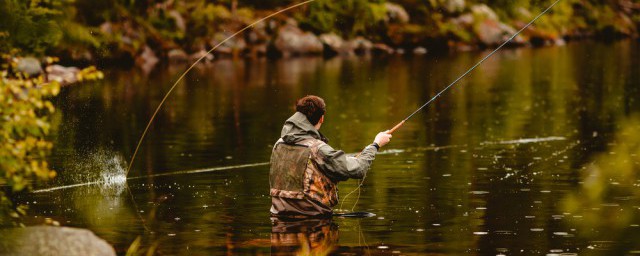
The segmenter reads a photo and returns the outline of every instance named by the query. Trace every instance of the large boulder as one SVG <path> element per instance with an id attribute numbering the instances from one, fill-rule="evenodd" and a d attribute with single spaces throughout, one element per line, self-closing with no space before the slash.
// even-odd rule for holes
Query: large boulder
<path id="1" fill-rule="evenodd" d="M 313 33 L 303 31 L 296 25 L 290 22 L 278 28 L 277 36 L 272 44 L 278 52 L 279 51 L 283 56 L 314 54 L 318 54 L 323 52 L 323 43 Z"/>
<path id="2" fill-rule="evenodd" d="M 0 255 L 10 256 L 15 255 L 27 255 L 36 256 L 40 255 L 93 256 L 107 256 L 116 255 L 112 246 L 88 230 L 75 228 L 46 226 L 33 226 L 31 227 L 0 230 Z"/>

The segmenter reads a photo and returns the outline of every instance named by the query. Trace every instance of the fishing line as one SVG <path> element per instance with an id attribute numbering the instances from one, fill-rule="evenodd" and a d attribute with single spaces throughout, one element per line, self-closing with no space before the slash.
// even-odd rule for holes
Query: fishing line
<path id="1" fill-rule="evenodd" d="M 438 98 L 456 84 L 463 78 L 473 71 L 485 61 L 497 52 L 507 44 L 541 17 L 545 14 L 557 4 L 562 0 L 557 0 L 539 14 L 527 24 L 500 45 L 490 53 L 483 58 L 469 69 L 461 75 L 450 84 L 440 91 L 434 96 L 429 100 L 404 119 L 393 127 L 393 128 L 387 131 L 387 133 L 391 134 L 401 127 L 407 121 L 419 112 Z M 348 194 L 348 195 L 352 194 L 355 190 L 359 190 L 362 185 L 366 176 L 364 176 L 357 188 L 353 191 Z M 355 203 L 354 206 L 355 209 Z"/>
<path id="2" fill-rule="evenodd" d="M 154 177 L 186 175 L 240 169 L 255 167 L 266 166 L 270 164 L 269 162 L 259 162 L 255 163 L 214 167 L 188 170 L 178 170 L 169 172 L 157 173 L 146 175 L 126 177 L 126 180 L 133 180 Z M 534 138 L 524 138 L 516 140 L 498 141 L 491 141 L 481 142 L 479 146 L 492 145 L 526 144 L 566 140 L 566 137 L 556 136 L 550 136 L 552 137 Z M 394 149 L 389 149 L 378 152 L 377 155 L 398 154 L 410 152 L 427 151 L 436 151 L 462 147 L 466 147 L 469 145 L 451 145 L 420 147 L 411 147 L 404 150 Z M 81 183 L 39 189 L 31 191 L 31 193 L 43 193 L 72 188 L 96 185 L 104 185 L 113 184 L 117 185 L 121 182 L 109 182 L 109 180 L 101 179 L 97 180 Z M 356 153 L 349 153 L 350 156 L 356 155 Z M 345 199 L 351 194 L 348 194 L 344 199 Z"/>
<path id="3" fill-rule="evenodd" d="M 171 93 L 177 86 L 191 69 L 202 60 L 208 56 L 209 54 L 222 45 L 239 34 L 250 28 L 263 21 L 279 14 L 287 11 L 307 4 L 316 1 L 314 0 L 308 0 L 306 1 L 292 5 L 255 21 L 236 32 L 219 43 L 205 53 L 198 59 L 185 71 L 182 74 L 176 81 L 165 95 L 156 109 L 153 114 L 140 138 L 138 142 L 135 150 L 133 154 L 126 172 L 125 176 L 127 176 L 133 164 L 140 146 L 146 135 L 151 125 L 159 111 L 168 97 Z"/>
<path id="4" fill-rule="evenodd" d="M 407 121 L 417 113 L 441 96 L 445 92 L 467 75 L 474 70 L 486 60 L 497 52 L 503 47 L 536 21 L 545 14 L 561 0 L 557 0 L 547 8 L 527 24 L 505 41 L 499 46 L 460 76 L 456 79 L 453 82 L 443 89 L 428 101 L 391 129 L 388 133 L 393 133 L 399 128 Z"/>

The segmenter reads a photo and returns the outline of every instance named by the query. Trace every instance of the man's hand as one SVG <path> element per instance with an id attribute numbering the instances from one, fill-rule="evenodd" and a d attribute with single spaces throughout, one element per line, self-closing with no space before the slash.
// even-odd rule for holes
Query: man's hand
<path id="1" fill-rule="evenodd" d="M 374 143 L 378 144 L 381 148 L 382 147 L 388 143 L 389 143 L 390 139 L 392 136 L 389 132 L 389 130 L 386 131 L 382 132 L 381 132 L 377 134 L 374 140 Z"/>

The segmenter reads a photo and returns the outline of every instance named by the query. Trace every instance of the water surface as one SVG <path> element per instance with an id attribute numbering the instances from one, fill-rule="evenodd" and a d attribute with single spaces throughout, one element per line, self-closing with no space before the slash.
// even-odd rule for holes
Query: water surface
<path id="1" fill-rule="evenodd" d="M 49 218 L 67 226 L 88 228 L 115 246 L 122 254 L 139 235 L 142 240 L 140 251 L 153 250 L 162 254 L 247 254 L 323 252 L 337 254 L 519 254 L 530 255 L 572 253 L 587 254 L 632 253 L 640 250 L 637 240 L 640 208 L 621 209 L 632 212 L 623 236 L 612 236 L 597 228 L 582 228 L 580 215 L 566 211 L 562 203 L 569 193 L 580 193 L 584 173 L 595 154 L 606 153 L 620 125 L 640 110 L 640 59 L 637 42 L 626 41 L 609 44 L 589 42 L 572 43 L 564 47 L 508 49 L 499 52 L 395 133 L 391 143 L 378 155 L 359 192 L 353 193 L 338 209 L 373 212 L 377 216 L 363 219 L 333 218 L 333 222 L 295 239 L 273 232 L 269 216 L 268 161 L 272 144 L 277 140 L 284 120 L 292 114 L 294 100 L 307 94 L 323 96 L 328 106 L 323 132 L 334 147 L 355 153 L 371 142 L 376 133 L 390 128 L 487 54 L 479 52 L 408 57 L 301 58 L 273 60 L 222 60 L 197 67 L 168 99 L 144 141 L 127 182 L 120 182 L 127 162 L 153 110 L 185 67 L 160 68 L 152 72 L 108 70 L 104 81 L 66 88 L 55 100 L 57 111 L 51 138 L 56 145 L 50 162 L 60 175 L 55 183 L 40 185 L 40 189 L 110 179 L 111 183 L 66 188 L 27 195 L 20 199 L 31 206 L 30 216 L 34 224 Z M 357 188 L 357 180 L 339 183 L 341 197 Z M 639 199 L 633 195 L 624 199 L 640 206 Z"/>

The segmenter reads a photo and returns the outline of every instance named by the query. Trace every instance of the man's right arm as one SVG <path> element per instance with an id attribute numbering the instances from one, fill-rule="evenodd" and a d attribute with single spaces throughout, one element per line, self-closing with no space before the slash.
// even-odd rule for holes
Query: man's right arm
<path id="1" fill-rule="evenodd" d="M 343 150 L 335 150 L 330 146 L 325 144 L 319 148 L 319 156 L 322 160 L 317 162 L 321 170 L 323 170 L 326 175 L 336 181 L 343 181 L 350 178 L 359 179 L 363 178 L 374 160 L 377 149 L 372 145 L 367 146 L 358 157 L 349 156 Z"/>
<path id="2" fill-rule="evenodd" d="M 326 175 L 336 181 L 343 181 L 351 178 L 360 179 L 365 176 L 374 159 L 379 147 L 386 145 L 392 136 L 386 132 L 380 132 L 374 140 L 375 146 L 373 144 L 366 147 L 363 150 L 357 157 L 349 156 L 342 150 L 335 150 L 330 146 L 325 144 L 318 149 L 320 161 L 317 161 L 319 167 L 324 171 Z"/>

